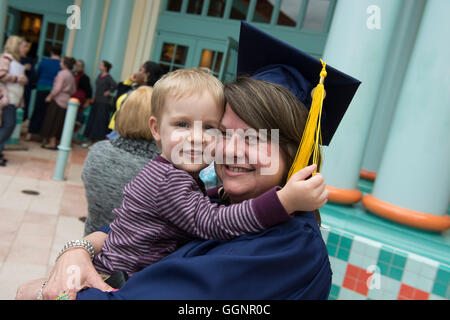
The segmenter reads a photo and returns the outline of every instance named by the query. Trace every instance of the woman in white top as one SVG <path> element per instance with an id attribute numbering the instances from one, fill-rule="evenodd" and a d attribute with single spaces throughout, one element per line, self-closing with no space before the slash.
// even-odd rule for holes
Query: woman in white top
<path id="1" fill-rule="evenodd" d="M 19 50 L 20 44 L 24 41 L 23 38 L 16 36 L 10 36 L 5 44 L 3 53 L 0 57 L 0 143 L 0 166 L 6 166 L 6 160 L 2 153 L 5 144 L 11 135 L 15 127 L 16 121 L 16 108 L 23 106 L 23 95 L 24 85 L 28 82 L 27 78 L 24 74 L 24 66 L 20 64 L 20 54 Z"/>

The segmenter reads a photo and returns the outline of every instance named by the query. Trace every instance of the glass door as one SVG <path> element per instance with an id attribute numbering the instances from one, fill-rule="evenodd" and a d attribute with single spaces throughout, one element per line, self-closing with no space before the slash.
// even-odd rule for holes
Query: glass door
<path id="1" fill-rule="evenodd" d="M 220 72 L 224 63 L 224 59 L 225 55 L 226 47 L 223 42 L 218 41 L 206 40 L 196 40 L 195 61 L 195 66 L 204 67 L 210 69 L 213 74 L 220 80 Z"/>
<path id="2" fill-rule="evenodd" d="M 195 40 L 175 35 L 164 34 L 158 33 L 155 49 L 153 51 L 152 61 L 154 61 L 160 64 L 166 73 L 172 71 L 182 68 L 187 68 L 192 66 L 193 54 L 193 49 L 195 49 Z"/>
<path id="3" fill-rule="evenodd" d="M 43 26 L 39 42 L 38 54 L 39 58 L 48 57 L 50 56 L 50 51 L 52 47 L 56 47 L 60 49 L 63 57 L 64 53 L 65 47 L 68 37 L 68 28 L 66 27 L 65 20 L 58 17 L 53 17 L 50 15 L 44 15 L 43 23 L 42 24 Z"/>

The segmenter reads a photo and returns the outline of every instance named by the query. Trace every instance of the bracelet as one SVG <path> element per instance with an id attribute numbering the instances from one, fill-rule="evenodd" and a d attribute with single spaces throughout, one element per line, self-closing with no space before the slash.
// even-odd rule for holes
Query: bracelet
<path id="1" fill-rule="evenodd" d="M 36 300 L 42 300 L 42 296 L 43 292 L 44 289 L 47 284 L 47 280 L 45 281 L 44 282 L 41 287 L 37 297 Z"/>
<path id="2" fill-rule="evenodd" d="M 70 249 L 75 248 L 81 248 L 85 249 L 89 254 L 92 261 L 94 258 L 94 248 L 92 244 L 89 240 L 83 239 L 81 240 L 73 240 L 67 241 L 63 248 L 59 252 L 55 261 L 65 252 Z"/>

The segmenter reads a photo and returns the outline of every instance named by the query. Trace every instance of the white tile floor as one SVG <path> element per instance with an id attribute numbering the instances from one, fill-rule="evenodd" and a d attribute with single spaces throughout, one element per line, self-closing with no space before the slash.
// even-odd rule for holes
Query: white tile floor
<path id="1" fill-rule="evenodd" d="M 9 160 L 7 167 L 0 167 L 0 300 L 14 299 L 18 286 L 27 281 L 47 276 L 58 252 L 65 242 L 70 239 L 80 239 L 83 235 L 84 225 L 78 218 L 87 214 L 87 208 L 81 174 L 84 159 L 88 151 L 74 144 L 66 171 L 66 180 L 61 182 L 52 180 L 57 151 L 53 151 L 41 149 L 39 143 L 21 141 L 20 143 L 28 147 L 28 151 L 4 151 L 5 157 Z M 38 191 L 40 195 L 29 195 L 22 193 L 23 189 Z"/>

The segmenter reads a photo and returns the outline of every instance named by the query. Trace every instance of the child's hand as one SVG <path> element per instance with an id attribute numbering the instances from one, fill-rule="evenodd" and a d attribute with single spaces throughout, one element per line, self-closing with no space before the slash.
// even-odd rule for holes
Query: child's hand
<path id="1" fill-rule="evenodd" d="M 277 193 L 281 203 L 289 214 L 299 211 L 313 211 L 325 205 L 328 200 L 328 195 L 329 193 L 325 186 L 325 182 L 323 176 L 319 173 L 316 174 L 308 180 L 306 180 L 316 169 L 316 165 L 314 164 L 304 168 L 292 176 L 285 186 L 280 190 Z"/>

